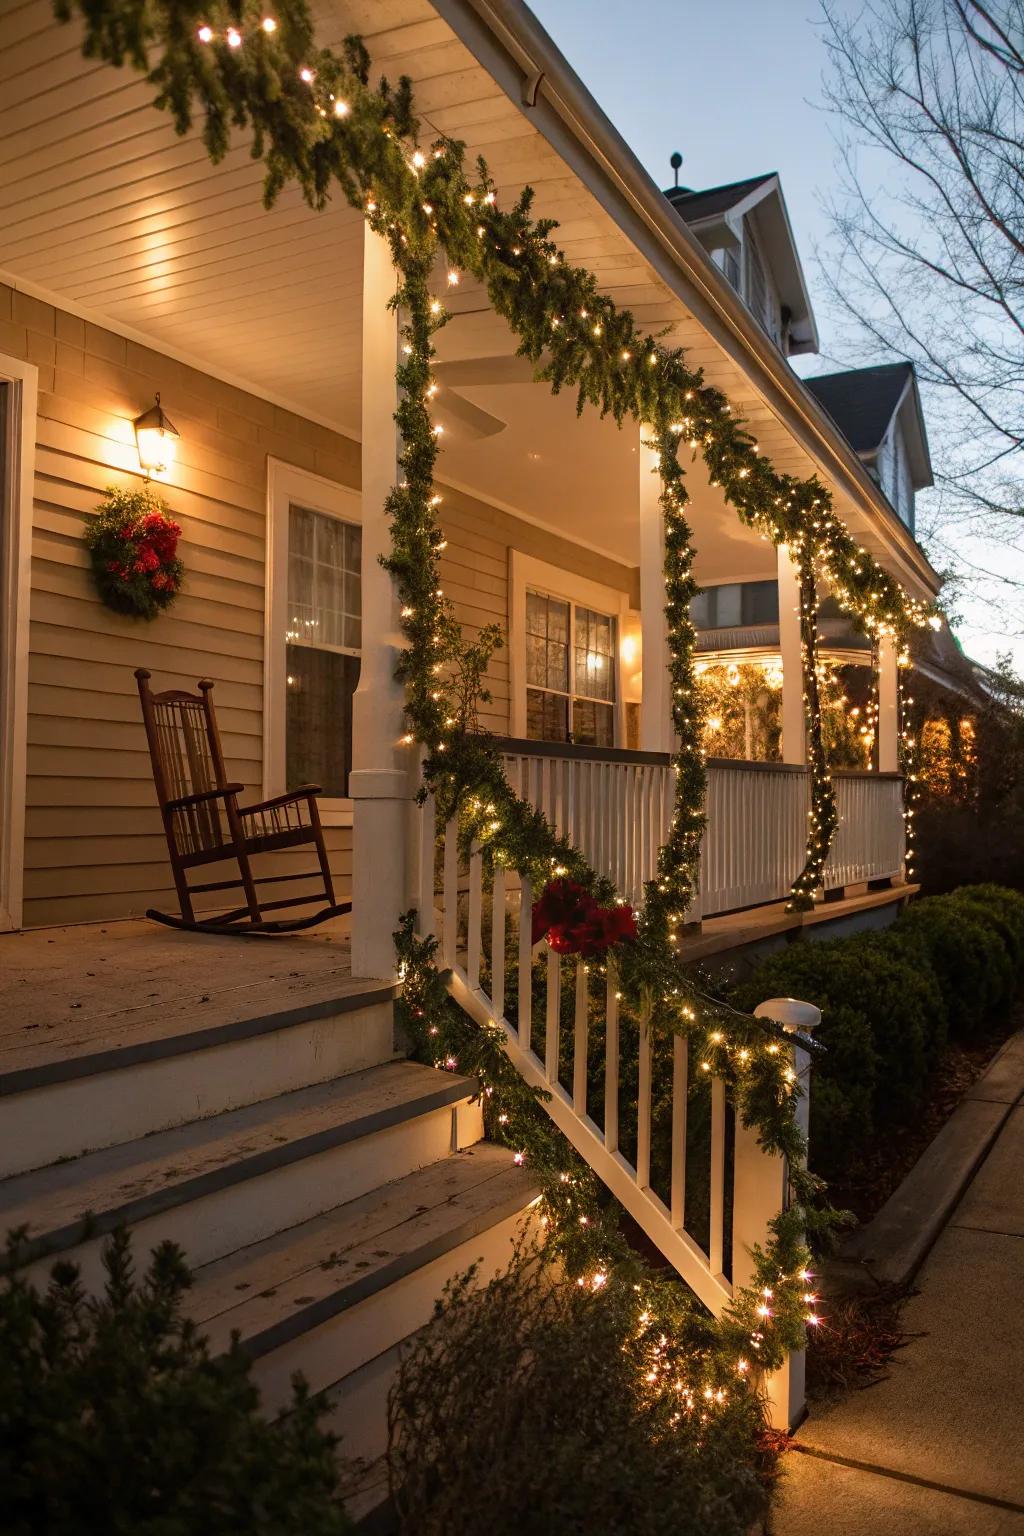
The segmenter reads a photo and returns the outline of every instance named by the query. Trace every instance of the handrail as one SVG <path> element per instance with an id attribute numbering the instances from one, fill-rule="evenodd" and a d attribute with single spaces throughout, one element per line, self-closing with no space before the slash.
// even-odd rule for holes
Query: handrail
<path id="1" fill-rule="evenodd" d="M 507 755 L 564 758 L 577 761 L 619 763 L 629 765 L 651 765 L 668 767 L 671 763 L 671 757 L 669 753 L 642 751 L 626 748 L 593 747 L 577 743 L 553 742 L 523 738 L 497 737 L 494 742 L 500 752 Z"/>

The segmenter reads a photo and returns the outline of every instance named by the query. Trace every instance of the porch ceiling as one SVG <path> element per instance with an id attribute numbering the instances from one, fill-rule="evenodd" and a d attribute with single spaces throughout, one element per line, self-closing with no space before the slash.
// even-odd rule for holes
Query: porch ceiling
<path id="1" fill-rule="evenodd" d="M 289 187 L 269 213 L 261 205 L 262 173 L 242 135 L 219 167 L 210 166 L 197 132 L 178 139 L 168 118 L 151 107 L 151 88 L 135 73 L 82 59 L 78 25 L 57 26 L 48 0 L 0 1 L 0 276 L 320 421 L 359 435 L 362 218 L 340 202 L 314 214 Z M 668 285 L 522 107 L 504 92 L 429 0 L 312 0 L 319 39 L 335 47 L 352 31 L 363 34 L 373 59 L 392 78 L 408 73 L 425 130 L 464 138 L 470 156 L 486 156 L 503 202 L 529 182 L 536 191 L 536 213 L 557 219 L 567 256 L 594 269 L 605 290 L 651 328 L 668 325 L 709 379 L 728 393 L 780 470 L 806 476 L 816 465 L 727 352 Z M 459 382 L 458 395 L 506 425 L 488 436 L 474 435 L 457 416 L 447 417 L 442 477 L 635 564 L 636 560 L 636 433 L 588 416 L 577 422 L 573 403 L 530 383 Z M 458 288 L 458 319 L 443 333 L 441 355 L 447 361 L 511 356 L 515 342 L 471 283 Z M 859 537 L 883 554 L 865 509 L 844 501 L 839 508 Z M 705 508 L 705 560 L 712 511 L 722 511 L 713 495 Z"/>

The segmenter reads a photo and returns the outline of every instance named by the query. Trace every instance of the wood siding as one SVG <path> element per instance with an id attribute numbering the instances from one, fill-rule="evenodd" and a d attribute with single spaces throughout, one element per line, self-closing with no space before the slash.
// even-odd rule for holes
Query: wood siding
<path id="1" fill-rule="evenodd" d="M 212 676 L 229 771 L 257 798 L 261 790 L 267 455 L 359 489 L 359 445 L 343 435 L 0 284 L 0 352 L 40 367 L 30 615 L 28 758 L 24 907 L 24 926 L 127 917 L 174 901 L 133 674 L 138 665 L 151 669 L 155 687 L 193 687 L 200 676 Z M 81 531 L 107 486 L 140 484 L 131 421 L 159 391 L 181 435 L 171 481 L 162 489 L 181 527 L 186 583 L 174 607 L 151 624 L 118 616 L 100 604 L 93 586 Z M 495 618 L 507 627 L 509 550 L 515 548 L 627 591 L 635 586 L 636 572 L 459 491 L 445 488 L 442 519 L 448 543 L 442 558 L 443 584 L 469 634 Z M 506 649 L 493 662 L 485 723 L 504 733 L 509 728 L 509 657 Z M 351 831 L 330 827 L 327 838 L 340 893 L 348 894 L 351 872 Z"/>

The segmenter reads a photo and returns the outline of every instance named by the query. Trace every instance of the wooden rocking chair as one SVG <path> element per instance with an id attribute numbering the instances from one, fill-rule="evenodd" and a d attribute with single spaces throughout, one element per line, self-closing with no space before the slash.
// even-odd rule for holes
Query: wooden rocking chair
<path id="1" fill-rule="evenodd" d="M 156 787 L 180 909 L 177 917 L 151 909 L 146 916 L 169 926 L 201 932 L 270 934 L 297 931 L 351 911 L 351 901 L 336 902 L 317 804 L 320 786 L 308 785 L 248 807 L 239 807 L 237 797 L 245 786 L 227 780 L 218 728 L 211 698 L 213 682 L 200 679 L 196 695 L 175 689 L 154 695 L 150 687 L 150 672 L 143 668 L 135 670 Z M 251 862 L 253 856 L 311 844 L 317 850 L 318 868 L 301 873 L 254 877 Z M 198 894 L 241 889 L 246 905 L 197 920 L 191 899 Z M 258 886 L 317 879 L 322 887 L 310 895 L 261 902 Z M 237 867 L 238 877 L 188 886 L 187 870 L 231 860 Z M 267 922 L 265 913 L 322 901 L 328 904 L 308 916 Z"/>

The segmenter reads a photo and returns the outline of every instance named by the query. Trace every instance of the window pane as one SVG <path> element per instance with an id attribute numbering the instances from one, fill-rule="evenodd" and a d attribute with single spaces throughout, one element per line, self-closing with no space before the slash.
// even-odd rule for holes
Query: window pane
<path id="1" fill-rule="evenodd" d="M 304 645 L 288 644 L 286 648 L 287 683 L 286 688 L 286 788 L 295 788 L 306 783 L 320 784 L 326 797 L 346 797 L 352 758 L 352 697 L 359 679 L 360 659 Z"/>
<path id="2" fill-rule="evenodd" d="M 614 743 L 614 713 L 612 705 L 585 699 L 574 699 L 573 704 L 573 739 L 576 744 L 601 747 L 612 747 Z"/>
<path id="3" fill-rule="evenodd" d="M 725 584 L 715 588 L 715 627 L 734 627 L 742 624 L 742 587 L 738 584 Z"/>
<path id="4" fill-rule="evenodd" d="M 742 615 L 744 624 L 770 624 L 777 623 L 779 619 L 778 586 L 776 581 L 747 582 L 742 588 Z"/>
<path id="5" fill-rule="evenodd" d="M 546 693 L 533 689 L 527 689 L 527 737 L 534 740 L 557 741 L 568 741 L 568 699 L 564 696 Z"/>
<path id="6" fill-rule="evenodd" d="M 611 617 L 592 610 L 576 608 L 575 653 L 575 693 L 587 697 L 610 700 L 614 699 L 614 622 Z"/>
<path id="7" fill-rule="evenodd" d="M 551 598 L 535 592 L 527 592 L 526 608 L 527 682 L 567 693 L 568 689 L 568 644 L 569 605 L 561 600 Z"/>
<path id="8" fill-rule="evenodd" d="M 338 518 L 292 504 L 289 510 L 289 541 L 288 586 L 289 591 L 288 640 L 310 645 L 359 648 L 361 641 L 361 529 Z"/>

